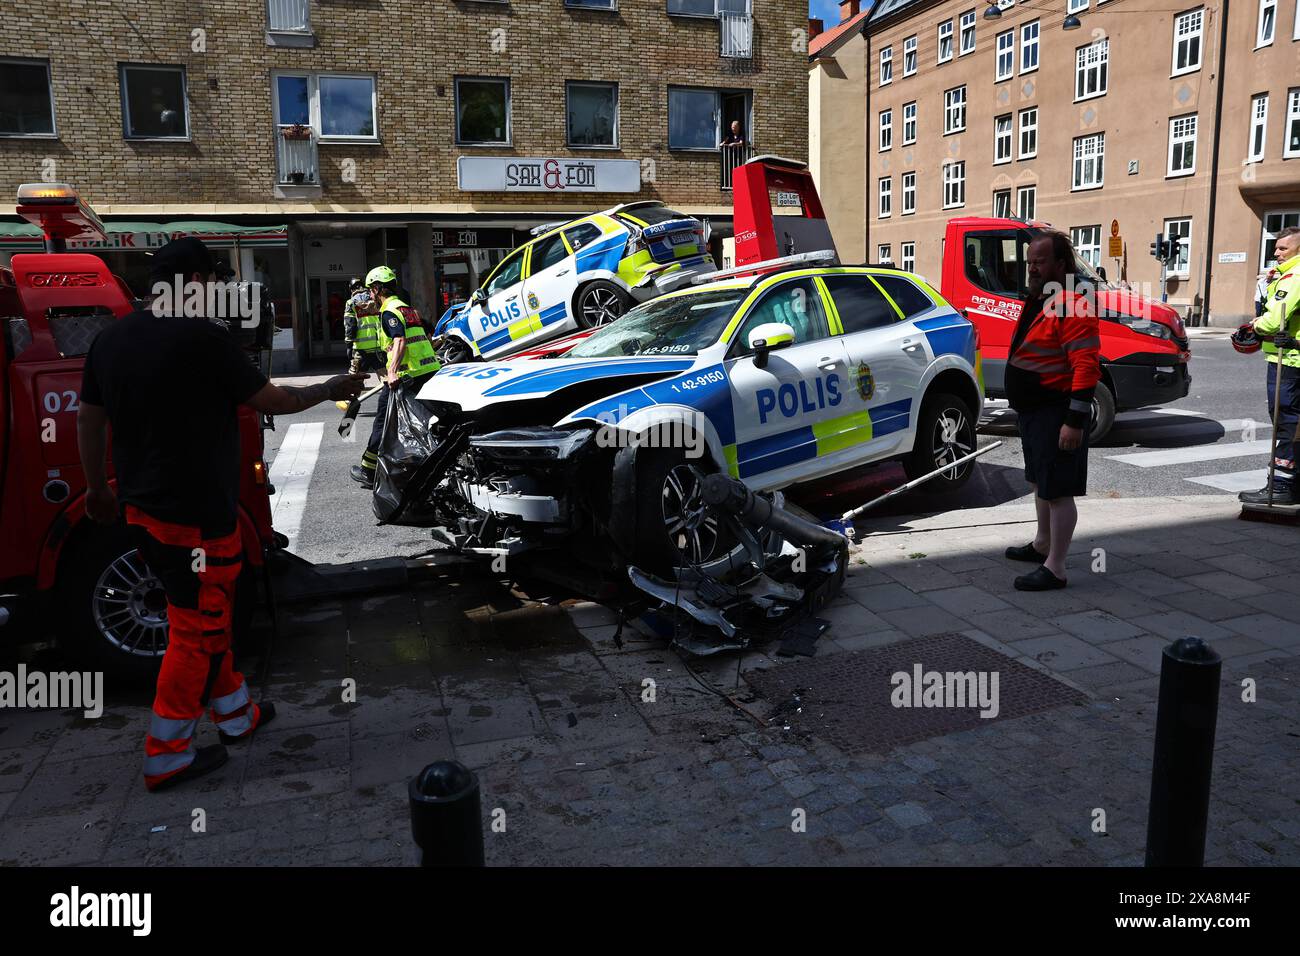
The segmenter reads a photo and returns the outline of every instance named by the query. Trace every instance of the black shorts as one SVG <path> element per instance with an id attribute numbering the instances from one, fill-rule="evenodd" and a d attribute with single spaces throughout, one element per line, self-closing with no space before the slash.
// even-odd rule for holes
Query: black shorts
<path id="1" fill-rule="evenodd" d="M 1062 497 L 1078 497 L 1086 494 L 1087 472 L 1088 428 L 1084 428 L 1081 446 L 1073 451 L 1065 451 L 1059 448 L 1059 434 L 1068 410 L 1066 405 L 1048 405 L 1019 413 L 1019 428 L 1025 460 L 1025 479 L 1036 486 L 1038 498 L 1050 500 Z"/>

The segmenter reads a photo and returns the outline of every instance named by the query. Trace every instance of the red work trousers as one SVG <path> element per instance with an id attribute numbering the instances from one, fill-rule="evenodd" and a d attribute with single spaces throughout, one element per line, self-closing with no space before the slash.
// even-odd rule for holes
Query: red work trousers
<path id="1" fill-rule="evenodd" d="M 233 736 L 251 734 L 261 716 L 257 705 L 252 702 L 243 675 L 234 669 L 231 651 L 234 594 L 241 567 L 241 547 L 238 531 L 216 538 L 205 538 L 200 528 L 161 521 L 128 504 L 125 515 L 138 549 L 167 594 L 169 641 L 160 670 L 150 726 L 146 738 L 144 772 L 146 786 L 150 789 L 187 768 L 195 757 L 193 738 L 205 707 L 221 732 Z"/>

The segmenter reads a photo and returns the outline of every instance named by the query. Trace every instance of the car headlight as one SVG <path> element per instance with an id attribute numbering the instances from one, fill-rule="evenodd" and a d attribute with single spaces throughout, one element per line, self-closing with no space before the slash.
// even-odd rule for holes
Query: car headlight
<path id="1" fill-rule="evenodd" d="M 565 430 L 540 428 L 529 428 L 507 429 L 470 438 L 470 449 L 497 460 L 520 462 L 553 462 L 567 459 L 592 439 L 595 430 L 586 428 Z"/>
<path id="2" fill-rule="evenodd" d="M 1114 320 L 1139 333 L 1167 340 L 1173 340 L 1173 331 L 1166 325 L 1148 318 L 1141 318 L 1131 315 L 1119 314 L 1114 316 Z"/>

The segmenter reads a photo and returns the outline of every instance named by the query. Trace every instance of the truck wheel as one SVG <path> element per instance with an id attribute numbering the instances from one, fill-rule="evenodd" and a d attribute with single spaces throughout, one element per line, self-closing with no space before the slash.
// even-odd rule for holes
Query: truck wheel
<path id="1" fill-rule="evenodd" d="M 931 393 L 924 398 L 919 418 L 914 449 L 902 460 L 908 480 L 913 480 L 931 472 L 974 451 L 976 442 L 976 423 L 973 411 L 963 399 L 947 393 Z M 937 475 L 917 489 L 932 494 L 941 494 L 954 491 L 966 483 L 973 471 L 975 461 L 969 461 L 953 470 Z"/>
<path id="2" fill-rule="evenodd" d="M 699 495 L 699 478 L 713 469 L 705 459 L 688 459 L 681 448 L 643 448 L 638 452 L 636 482 L 637 494 L 636 537 L 631 556 L 632 563 L 655 574 L 670 575 L 673 568 L 706 563 L 721 557 L 737 545 L 733 537 L 717 517 L 707 513 Z"/>
<path id="3" fill-rule="evenodd" d="M 581 329 L 592 329 L 608 324 L 623 315 L 627 310 L 631 300 L 627 293 L 620 286 L 605 280 L 594 280 L 581 287 L 575 298 L 574 318 Z"/>
<path id="4" fill-rule="evenodd" d="M 1095 390 L 1092 404 L 1091 421 L 1089 435 L 1089 443 L 1094 444 L 1106 436 L 1112 428 L 1116 414 L 1116 406 L 1114 396 L 1109 387 L 1103 382 L 1099 382 Z"/>
<path id="5" fill-rule="evenodd" d="M 85 526 L 65 548 L 56 585 L 59 645 L 75 660 L 90 669 L 103 671 L 114 680 L 135 686 L 154 683 L 168 642 L 166 596 L 161 585 L 132 543 L 124 522 L 109 527 Z M 255 577 L 246 564 L 237 583 L 233 622 L 235 641 L 248 632 L 256 599 Z"/>

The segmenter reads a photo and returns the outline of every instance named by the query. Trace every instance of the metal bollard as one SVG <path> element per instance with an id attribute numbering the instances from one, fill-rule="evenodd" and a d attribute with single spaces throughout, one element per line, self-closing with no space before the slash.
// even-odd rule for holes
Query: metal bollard
<path id="1" fill-rule="evenodd" d="M 443 760 L 428 765 L 409 782 L 409 800 L 412 832 L 415 842 L 422 849 L 421 865 L 425 867 L 458 866 L 484 866 L 484 854 L 479 783 L 475 774 L 459 762 Z"/>
<path id="2" fill-rule="evenodd" d="M 1157 715 L 1145 863 L 1146 867 L 1203 866 L 1222 658 L 1200 638 L 1183 637 L 1163 650 Z"/>

